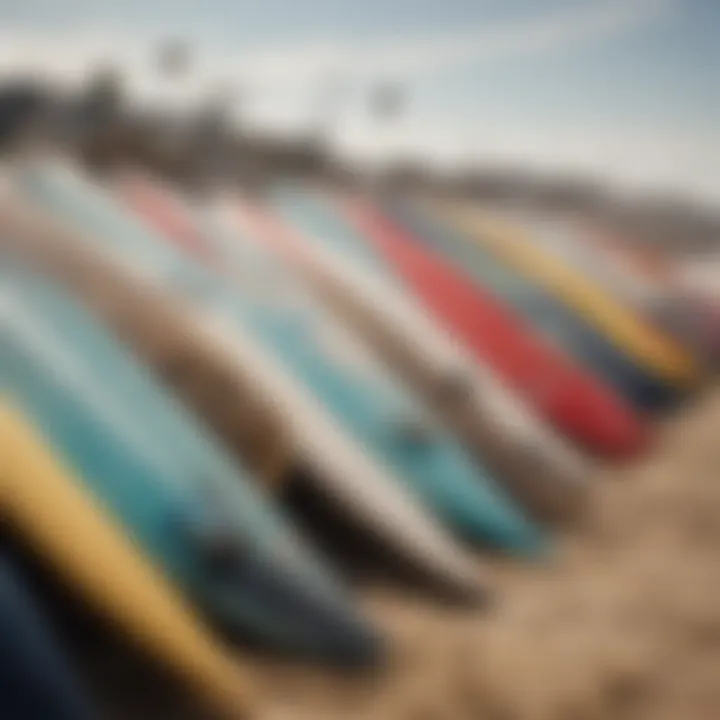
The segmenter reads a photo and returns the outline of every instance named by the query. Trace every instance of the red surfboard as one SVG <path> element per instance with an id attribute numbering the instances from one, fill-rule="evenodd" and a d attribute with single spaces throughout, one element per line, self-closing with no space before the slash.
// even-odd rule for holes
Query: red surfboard
<path id="1" fill-rule="evenodd" d="M 160 183 L 138 172 L 126 172 L 119 176 L 113 186 L 114 191 L 131 210 L 149 223 L 155 230 L 181 244 L 186 251 L 198 255 L 207 255 L 208 248 L 198 231 L 194 221 L 183 206 L 171 192 L 165 190 Z"/>
<path id="2" fill-rule="evenodd" d="M 611 389 L 583 370 L 498 300 L 485 291 L 470 278 L 433 252 L 367 202 L 354 199 L 337 201 L 340 210 L 351 223 L 385 259 L 425 306 L 468 347 L 479 361 L 488 364 L 534 408 L 568 437 L 592 452 L 614 457 L 634 454 L 647 441 L 645 426 L 637 414 Z"/>

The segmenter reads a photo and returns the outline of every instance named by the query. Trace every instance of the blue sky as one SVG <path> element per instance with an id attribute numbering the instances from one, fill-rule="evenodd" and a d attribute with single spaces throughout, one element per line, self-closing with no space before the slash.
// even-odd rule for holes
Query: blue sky
<path id="1" fill-rule="evenodd" d="M 216 85 L 238 87 L 243 115 L 252 122 L 282 131 L 309 129 L 317 113 L 317 99 L 328 77 L 343 81 L 350 90 L 335 123 L 334 140 L 345 152 L 364 158 L 404 155 L 428 156 L 449 166 L 504 163 L 546 171 L 574 171 L 602 176 L 629 187 L 675 189 L 689 195 L 720 201 L 720 0 L 263 0 L 123 0 L 0 0 L 0 72 L 25 68 L 41 69 L 69 82 L 78 80 L 91 62 L 113 60 L 124 68 L 132 91 L 143 101 L 191 102 Z M 148 53 L 158 38 L 172 35 L 188 38 L 196 49 L 195 71 L 173 86 L 156 75 Z M 398 119 L 381 127 L 365 111 L 362 92 L 378 79 L 393 79 L 406 88 L 406 109 Z"/>

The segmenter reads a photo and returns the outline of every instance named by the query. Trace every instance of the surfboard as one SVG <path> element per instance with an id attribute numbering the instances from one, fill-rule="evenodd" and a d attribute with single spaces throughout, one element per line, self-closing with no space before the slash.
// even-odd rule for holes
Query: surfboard
<path id="1" fill-rule="evenodd" d="M 671 389 L 648 375 L 592 328 L 583 323 L 567 306 L 505 265 L 483 246 L 473 242 L 460 231 L 415 204 L 407 202 L 384 203 L 383 209 L 396 222 L 409 229 L 408 237 L 423 243 L 436 252 L 448 258 L 458 269 L 462 268 L 479 284 L 513 308 L 522 317 L 576 360 L 598 376 L 636 408 L 642 411 L 662 408 L 674 399 Z M 632 454 L 643 448 L 647 439 L 646 427 L 638 416 L 634 424 L 627 418 L 625 423 L 629 436 L 615 449 L 620 456 Z"/>
<path id="2" fill-rule="evenodd" d="M 224 716 L 235 717 L 253 700 L 240 655 L 234 658 L 220 645 L 181 595 L 141 554 L 136 546 L 89 493 L 82 488 L 84 484 L 47 444 L 45 439 L 7 397 L 3 396 L 0 406 L 0 445 L 2 449 L 0 472 L 0 510 L 6 520 L 51 570 L 78 597 L 150 657 L 187 684 L 190 689 Z"/>
<path id="3" fill-rule="evenodd" d="M 475 240 L 484 244 L 529 279 L 540 284 L 573 309 L 588 323 L 602 333 L 623 352 L 645 367 L 647 372 L 682 389 L 691 387 L 700 381 L 701 370 L 692 354 L 662 333 L 649 326 L 595 283 L 579 274 L 566 264 L 533 247 L 524 237 L 521 230 L 478 207 L 450 205 L 435 206 L 450 221 L 465 229 Z"/>
<path id="4" fill-rule="evenodd" d="M 299 458 L 310 470 L 310 480 L 316 482 L 320 490 L 335 502 L 339 512 L 354 520 L 385 548 L 386 552 L 419 572 L 445 593 L 467 596 L 485 592 L 483 583 L 478 580 L 477 567 L 427 513 L 419 502 L 343 433 L 314 398 L 289 376 L 274 356 L 266 352 L 240 327 L 229 319 L 189 303 L 188 310 L 194 314 L 202 328 L 203 340 L 272 401 L 285 422 Z M 68 247 L 78 244 L 94 249 L 97 254 L 103 249 L 129 272 L 149 283 L 155 280 L 150 264 L 137 262 L 150 254 L 142 236 L 148 231 L 131 221 L 134 232 L 119 232 L 116 224 L 96 235 L 94 245 L 74 235 Z M 21 201 L 17 200 L 4 208 L 3 217 L 6 224 L 17 232 L 57 240 L 58 220 L 42 224 L 26 212 L 20 213 Z M 36 198 L 55 212 L 55 218 L 65 215 L 67 222 L 73 222 L 73 217 L 63 199 L 63 193 L 50 182 L 44 193 Z M 169 251 L 164 241 L 151 240 L 152 252 Z M 119 251 L 124 247 L 136 260 Z M 112 214 L 121 211 L 111 202 Z M 102 241 L 106 234 L 115 240 Z M 73 176 L 68 182 L 80 182 Z M 185 303 L 178 294 L 178 302 Z"/>
<path id="5" fill-rule="evenodd" d="M 720 260 L 716 253 L 710 253 L 705 256 L 678 259 L 676 269 L 676 277 L 681 286 L 686 290 L 720 308 Z"/>
<path id="6" fill-rule="evenodd" d="M 598 243 L 590 243 L 587 235 L 580 232 L 577 225 L 564 221 L 560 218 L 548 218 L 538 213 L 520 215 L 513 213 L 512 221 L 522 227 L 528 240 L 545 249 L 580 272 L 592 279 L 633 308 L 641 308 L 661 291 L 657 282 L 644 273 L 641 274 L 627 266 L 623 268 L 621 263 L 614 263 L 612 258 L 613 252 L 611 248 Z"/>
<path id="7" fill-rule="evenodd" d="M 440 518 L 464 536 L 520 551 L 533 551 L 539 541 L 534 533 L 484 469 L 472 461 L 411 394 L 392 377 L 369 349 L 329 311 L 325 309 L 280 258 L 256 243 L 243 242 L 242 236 L 230 247 L 226 237 L 221 241 L 226 252 L 217 252 L 214 261 L 202 266 L 211 270 L 206 279 L 207 287 L 231 279 L 225 299 L 269 351 L 281 360 L 288 373 L 311 391 L 337 424 L 353 437 L 368 455 L 376 458 L 426 502 Z M 229 230 L 217 214 L 204 226 L 209 243 Z M 187 270 L 200 280 L 199 265 Z"/>
<path id="8" fill-rule="evenodd" d="M 571 224 L 593 262 L 586 262 L 582 267 L 597 281 L 630 304 L 663 330 L 689 347 L 704 360 L 715 363 L 720 358 L 720 312 L 713 310 L 712 304 L 684 284 L 677 268 L 670 260 L 658 252 L 653 254 L 648 248 L 640 249 L 629 239 L 624 240 L 589 221 L 579 221 Z"/>
<path id="9" fill-rule="evenodd" d="M 97 713 L 82 682 L 73 670 L 71 660 L 64 651 L 40 600 L 35 596 L 20 568 L 9 553 L 0 551 L 0 673 L 0 694 L 3 716 L 10 718 L 22 718 L 42 720 L 90 720 L 97 717 Z"/>
<path id="10" fill-rule="evenodd" d="M 38 234 L 0 236 L 0 246 L 19 252 L 60 280 L 111 330 L 138 359 L 152 369 L 155 378 L 178 396 L 192 413 L 207 424 L 226 449 L 267 486 L 277 488 L 286 482 L 295 460 L 283 419 L 257 390 L 252 379 L 237 371 L 237 361 L 217 344 L 205 329 L 203 319 L 188 306 L 84 243 L 46 226 Z M 35 219 L 24 213 L 21 224 Z"/>
<path id="11" fill-rule="evenodd" d="M 149 428 L 154 442 L 163 444 L 166 451 L 186 456 L 186 461 L 191 464 L 195 462 L 194 457 L 199 456 L 206 463 L 214 463 L 217 455 L 205 438 L 212 434 L 212 428 L 199 416 L 193 414 L 193 418 L 200 432 L 188 433 L 185 420 L 186 410 L 161 382 L 159 389 L 154 388 L 159 379 L 153 369 L 143 364 L 92 310 L 45 273 L 25 272 L 23 279 L 33 295 L 62 331 L 65 339 L 82 350 L 84 356 L 98 367 L 122 390 L 123 398 L 133 411 L 142 415 L 145 426 Z M 274 477 L 266 484 L 275 490 L 278 486 Z"/>
<path id="12" fill-rule="evenodd" d="M 326 232 L 315 224 L 317 219 L 296 206 L 287 222 L 280 218 L 284 210 L 273 196 L 271 206 L 234 195 L 224 198 L 234 221 L 245 236 L 270 245 L 293 262 L 294 266 L 332 306 L 342 310 L 345 318 L 380 351 L 385 359 L 424 396 L 474 451 L 491 464 L 513 494 L 539 517 L 548 520 L 567 520 L 579 516 L 588 492 L 587 464 L 571 447 L 528 412 L 521 402 L 504 386 L 486 365 L 474 361 L 463 347 L 402 291 L 378 259 L 361 243 L 344 242 L 345 236 L 337 232 Z"/>
<path id="13" fill-rule="evenodd" d="M 159 233 L 171 237 L 185 249 L 194 254 L 208 257 L 209 253 L 206 240 L 195 223 L 191 214 L 180 199 L 168 188 L 161 185 L 159 180 L 137 170 L 125 170 L 116 177 L 113 186 L 114 190 L 130 208 L 147 222 Z"/>
<path id="14" fill-rule="evenodd" d="M 546 340 L 536 335 L 503 303 L 497 301 L 468 277 L 406 236 L 402 230 L 363 201 L 350 200 L 344 203 L 344 210 L 360 230 L 389 260 L 403 279 L 439 319 L 449 325 L 476 357 L 488 363 L 532 405 L 541 416 L 582 447 L 595 453 L 603 454 L 625 445 L 636 420 L 617 398 Z"/>
<path id="15" fill-rule="evenodd" d="M 704 364 L 713 359 L 716 351 L 711 334 L 707 333 L 708 315 L 699 303 L 695 302 L 672 281 L 672 273 L 662 273 L 659 263 L 634 262 L 632 250 L 619 243 L 593 242 L 588 224 L 563 222 L 561 218 L 553 220 L 535 214 L 527 219 L 523 216 L 517 219 L 528 229 L 528 237 L 549 249 L 552 253 L 595 282 L 634 311 L 643 321 L 665 333 L 691 352 Z"/>
<path id="16" fill-rule="evenodd" d="M 58 452 L 163 573 L 221 625 L 237 635 L 251 635 L 268 644 L 333 662 L 368 663 L 378 654 L 375 636 L 358 616 L 349 597 L 280 512 L 275 509 L 242 470 L 223 457 L 218 449 L 209 445 L 205 454 L 198 451 L 202 430 L 176 407 L 175 435 L 184 432 L 185 450 L 155 440 L 152 425 L 146 423 L 142 408 L 147 407 L 158 386 L 147 383 L 145 403 L 136 412 L 132 400 L 92 358 L 92 348 L 78 348 L 65 334 L 25 273 L 14 264 L 3 262 L 0 292 L 0 378 L 5 392 L 30 415 Z"/>

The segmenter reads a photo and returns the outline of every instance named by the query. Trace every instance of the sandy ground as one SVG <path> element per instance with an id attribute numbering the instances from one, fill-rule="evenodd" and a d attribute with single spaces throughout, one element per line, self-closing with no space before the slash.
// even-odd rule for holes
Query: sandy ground
<path id="1" fill-rule="evenodd" d="M 257 716 L 270 719 L 437 720 L 622 720 L 717 720 L 720 714 L 720 559 L 720 392 L 705 397 L 660 428 L 656 449 L 647 458 L 631 467 L 604 471 L 589 525 L 560 539 L 554 557 L 545 565 L 534 567 L 494 562 L 491 568 L 499 599 L 491 611 L 458 611 L 398 589 L 369 591 L 365 600 L 368 612 L 393 640 L 389 666 L 370 680 L 342 679 L 321 671 L 265 661 L 258 664 L 255 680 L 261 700 Z"/>

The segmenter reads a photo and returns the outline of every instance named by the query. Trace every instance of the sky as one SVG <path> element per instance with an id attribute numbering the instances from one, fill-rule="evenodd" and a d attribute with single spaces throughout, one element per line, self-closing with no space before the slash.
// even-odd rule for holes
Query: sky
<path id="1" fill-rule="evenodd" d="M 69 83 L 81 81 L 96 63 L 113 62 L 123 70 L 130 91 L 142 102 L 173 102 L 184 107 L 221 88 L 235 95 L 235 113 L 247 123 L 282 132 L 310 132 L 325 118 L 333 143 L 355 158 L 420 157 L 450 168 L 507 165 L 545 173 L 558 172 L 594 176 L 625 188 L 674 192 L 720 204 L 720 0 L 262 0 L 0 0 L 0 75 L 35 70 Z M 193 66 L 186 76 L 171 81 L 158 73 L 152 52 L 160 39 L 180 37 L 193 47 Z M 380 82 L 393 82 L 403 89 L 404 104 L 396 117 L 382 122 L 368 110 L 368 90 Z M 332 116 L 323 112 L 328 87 L 338 87 Z"/>

